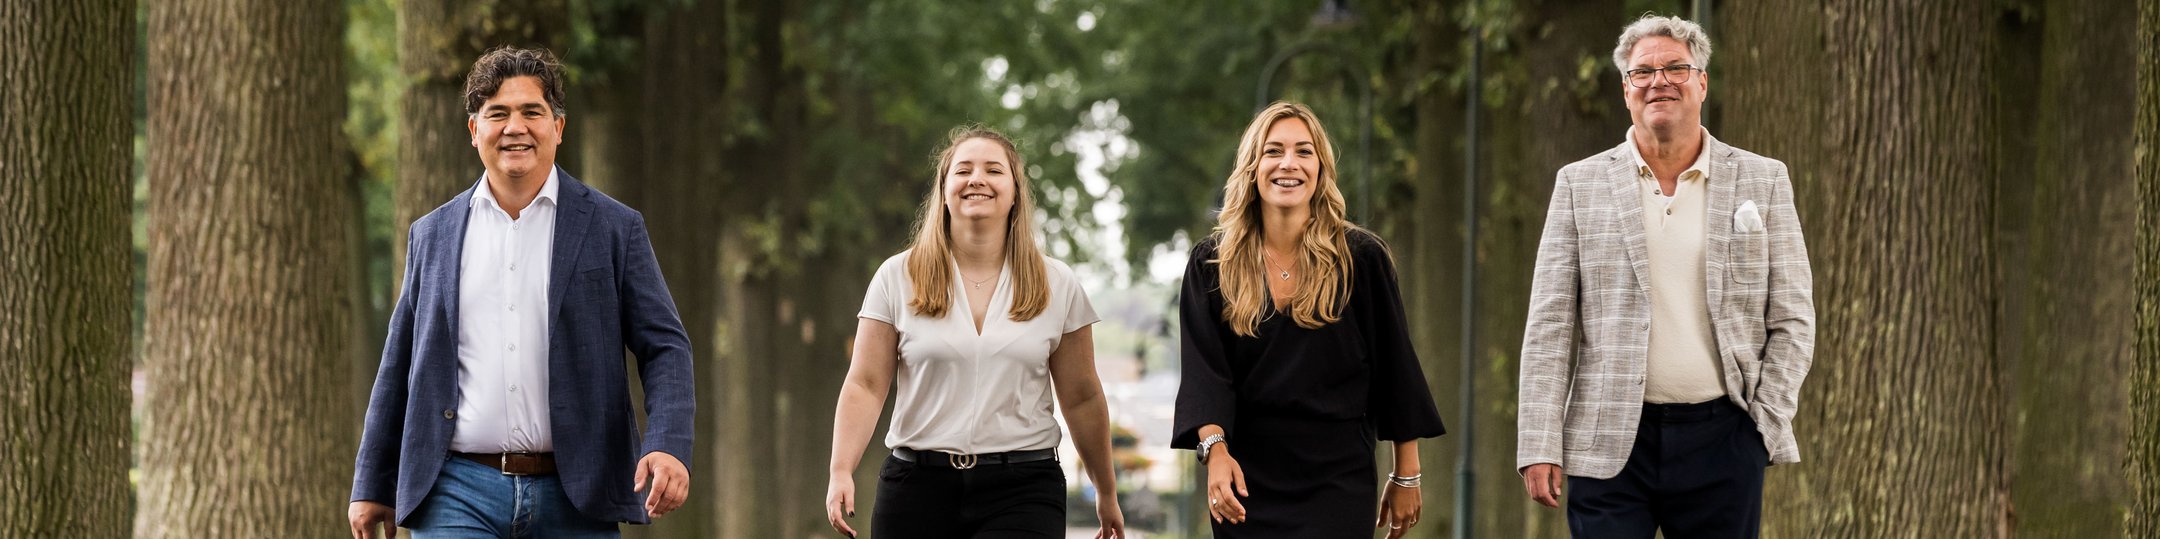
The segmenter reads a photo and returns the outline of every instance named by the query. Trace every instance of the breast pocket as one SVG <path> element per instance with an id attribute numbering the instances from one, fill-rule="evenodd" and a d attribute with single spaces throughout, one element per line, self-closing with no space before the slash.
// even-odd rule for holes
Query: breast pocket
<path id="1" fill-rule="evenodd" d="M 598 267 L 581 269 L 571 285 L 570 303 L 575 304 L 611 304 L 617 301 L 617 284 L 613 267 Z"/>
<path id="2" fill-rule="evenodd" d="M 1762 231 L 1734 233 L 1731 245 L 1729 269 L 1735 282 L 1751 284 L 1764 282 L 1767 278 L 1768 258 L 1767 233 Z"/>

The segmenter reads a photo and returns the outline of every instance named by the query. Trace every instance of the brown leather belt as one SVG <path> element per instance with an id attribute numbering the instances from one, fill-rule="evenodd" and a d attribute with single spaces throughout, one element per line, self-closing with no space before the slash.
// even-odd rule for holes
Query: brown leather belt
<path id="1" fill-rule="evenodd" d="M 556 464 L 552 453 L 474 453 L 452 452 L 453 456 L 463 458 L 484 464 L 497 469 L 505 475 L 552 475 L 556 473 Z"/>

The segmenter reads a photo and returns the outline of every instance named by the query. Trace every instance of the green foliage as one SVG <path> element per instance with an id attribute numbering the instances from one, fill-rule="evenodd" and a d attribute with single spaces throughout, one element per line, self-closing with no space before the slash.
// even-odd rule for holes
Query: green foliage
<path id="1" fill-rule="evenodd" d="M 1513 0 L 1480 0 L 1443 9 L 1403 0 L 1353 3 L 1360 19 L 1348 29 L 1315 29 L 1312 19 L 1317 3 L 1252 3 L 1223 0 L 1171 3 L 1134 0 L 1003 2 L 945 2 L 926 0 L 853 0 L 796 5 L 704 4 L 723 0 L 569 0 L 571 43 L 566 53 L 574 89 L 624 83 L 643 57 L 684 52 L 657 50 L 648 40 L 657 21 L 692 16 L 721 30 L 711 58 L 728 75 L 717 102 L 681 105 L 726 109 L 719 136 L 725 145 L 787 145 L 807 158 L 782 177 L 728 179 L 754 189 L 795 181 L 800 200 L 758 202 L 743 218 L 771 235 L 759 266 L 780 267 L 834 249 L 894 250 L 932 178 L 929 156 L 951 127 L 974 122 L 997 127 L 1015 138 L 1031 167 L 1050 253 L 1075 262 L 1121 260 L 1137 269 L 1159 248 L 1206 233 L 1240 133 L 1255 107 L 1265 63 L 1288 47 L 1314 42 L 1342 52 L 1300 55 L 1272 83 L 1273 95 L 1314 105 L 1335 139 L 1353 202 L 1369 193 L 1376 206 L 1357 218 L 1388 210 L 1412 168 L 1410 104 L 1421 94 L 1460 91 L 1465 71 L 1456 65 L 1443 72 L 1415 69 L 1408 51 L 1420 34 L 1471 26 L 1486 30 L 1492 56 L 1511 52 L 1524 24 Z M 351 0 L 354 85 L 348 130 L 371 177 L 371 198 L 394 175 L 395 33 L 392 0 Z M 1521 104 L 1526 77 L 1518 66 L 1501 66 L 1485 81 L 1489 105 Z M 785 80 L 792 108 L 753 101 L 770 74 Z M 1375 91 L 1371 118 L 1359 118 L 1358 79 Z M 1359 161 L 1359 144 L 1370 144 L 1369 164 Z M 1370 122 L 1373 141 L 1360 141 L 1361 127 Z M 778 32 L 775 44 L 759 37 L 766 29 Z M 1095 215 L 1114 206 L 1123 213 Z"/>
<path id="2" fill-rule="evenodd" d="M 367 253 L 363 278 L 372 309 L 386 313 L 396 270 L 388 254 L 392 251 L 394 211 L 393 195 L 398 173 L 398 107 L 405 82 L 399 67 L 397 51 L 396 0 L 346 0 L 349 27 L 345 30 L 348 110 L 343 130 L 358 161 L 354 174 L 362 175 L 360 185 L 364 222 L 363 253 Z"/>

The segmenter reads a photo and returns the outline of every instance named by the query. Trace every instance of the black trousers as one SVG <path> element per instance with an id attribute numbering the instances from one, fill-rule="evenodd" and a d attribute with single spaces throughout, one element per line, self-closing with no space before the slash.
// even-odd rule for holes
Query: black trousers
<path id="1" fill-rule="evenodd" d="M 1065 531 L 1065 476 L 1056 459 L 1014 464 L 981 464 L 965 470 L 901 460 L 888 454 L 880 470 L 876 504 L 871 523 L 871 537 L 878 539 L 1031 538 L 1062 539 Z"/>
<path id="2" fill-rule="evenodd" d="M 1768 452 L 1754 422 L 1744 409 L 1724 398 L 1692 404 L 1645 404 L 1641 421 L 1628 461 L 1618 475 L 1606 480 L 1569 476 L 1567 493 L 1569 526 L 1574 538 L 1652 538 L 1660 530 L 1667 539 L 1714 538 L 1757 538 L 1761 516 L 1763 473 L 1768 464 Z"/>

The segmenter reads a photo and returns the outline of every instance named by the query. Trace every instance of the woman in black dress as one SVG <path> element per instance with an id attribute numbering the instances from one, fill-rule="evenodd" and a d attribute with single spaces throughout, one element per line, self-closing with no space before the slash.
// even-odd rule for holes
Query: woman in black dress
<path id="1" fill-rule="evenodd" d="M 1444 430 L 1409 339 L 1391 255 L 1378 237 L 1346 221 L 1333 150 L 1319 121 L 1304 105 L 1278 102 L 1261 111 L 1244 133 L 1214 232 L 1192 249 L 1180 298 L 1183 375 L 1177 405 L 1173 446 L 1197 450 L 1207 469 L 1209 506 L 1215 537 L 1321 538 L 1368 537 L 1383 526 L 1394 539 L 1416 524 L 1421 507 L 1416 439 L 1442 435 Z M 1383 496 L 1376 496 L 1375 439 L 1393 441 L 1394 464 Z"/>

